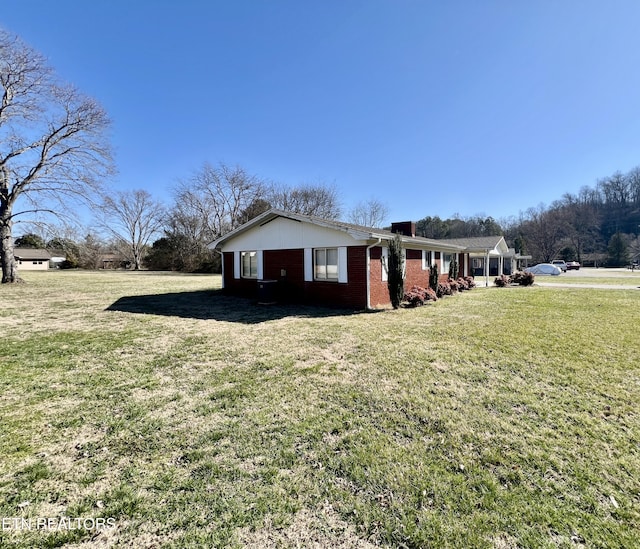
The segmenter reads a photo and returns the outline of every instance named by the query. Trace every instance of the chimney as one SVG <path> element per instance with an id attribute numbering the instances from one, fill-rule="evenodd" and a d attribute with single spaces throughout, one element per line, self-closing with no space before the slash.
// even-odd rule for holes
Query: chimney
<path id="1" fill-rule="evenodd" d="M 391 232 L 395 233 L 399 233 L 404 236 L 415 237 L 416 235 L 416 223 L 412 221 L 407 221 L 403 222 L 396 222 L 392 223 L 391 228 Z"/>

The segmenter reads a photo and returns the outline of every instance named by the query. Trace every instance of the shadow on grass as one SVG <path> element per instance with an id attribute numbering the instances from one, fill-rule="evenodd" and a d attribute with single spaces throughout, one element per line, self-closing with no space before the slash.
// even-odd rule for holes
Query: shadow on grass
<path id="1" fill-rule="evenodd" d="M 104 310 L 109 311 L 115 311 L 142 314 L 149 314 L 207 320 L 213 320 L 253 324 L 290 317 L 299 317 L 318 318 L 359 314 L 365 313 L 348 309 L 336 309 L 317 306 L 297 304 L 284 304 L 262 305 L 256 304 L 255 300 L 226 295 L 220 290 L 198 291 L 132 296 L 122 297 Z"/>

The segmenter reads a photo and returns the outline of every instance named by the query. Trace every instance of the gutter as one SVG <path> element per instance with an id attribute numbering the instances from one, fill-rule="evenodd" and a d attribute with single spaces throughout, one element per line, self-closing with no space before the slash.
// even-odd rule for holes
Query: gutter
<path id="1" fill-rule="evenodd" d="M 376 242 L 366 247 L 366 269 L 367 273 L 366 278 L 366 309 L 369 310 L 371 309 L 371 305 L 370 292 L 371 287 L 370 274 L 370 250 L 374 247 L 378 246 L 383 241 L 379 236 Z"/>

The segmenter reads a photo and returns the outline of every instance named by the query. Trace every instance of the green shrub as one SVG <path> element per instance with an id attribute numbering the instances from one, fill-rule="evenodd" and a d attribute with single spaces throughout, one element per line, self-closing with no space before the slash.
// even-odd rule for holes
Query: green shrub
<path id="1" fill-rule="evenodd" d="M 400 235 L 396 235 L 395 238 L 389 241 L 388 262 L 388 288 L 391 304 L 395 310 L 399 307 L 404 295 L 404 262 L 402 254 L 402 243 Z"/>
<path id="2" fill-rule="evenodd" d="M 438 279 L 439 277 L 438 272 L 438 268 L 436 264 L 430 266 L 429 275 L 429 287 L 435 292 L 437 291 L 438 285 Z"/>
<path id="3" fill-rule="evenodd" d="M 449 279 L 454 280 L 458 279 L 458 263 L 455 255 L 454 255 L 450 263 L 449 268 Z"/>

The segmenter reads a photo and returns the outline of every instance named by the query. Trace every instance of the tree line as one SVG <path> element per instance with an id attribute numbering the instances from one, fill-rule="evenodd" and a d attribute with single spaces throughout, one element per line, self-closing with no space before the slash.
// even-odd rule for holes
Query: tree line
<path id="1" fill-rule="evenodd" d="M 479 215 L 463 218 L 458 215 L 445 219 L 435 216 L 428 216 L 416 222 L 416 232 L 418 236 L 437 239 L 503 235 L 508 244 L 521 254 L 532 256 L 532 263 L 545 262 L 560 259 L 598 266 L 623 266 L 640 259 L 640 166 L 625 173 L 618 171 L 611 175 L 598 180 L 594 186 L 583 186 L 577 194 L 567 193 L 547 207 L 543 204 L 528 209 L 517 216 L 500 220 Z"/>
<path id="2" fill-rule="evenodd" d="M 594 186 L 583 186 L 577 194 L 566 193 L 547 207 L 543 205 L 529 209 L 517 219 L 504 223 L 505 234 L 518 251 L 532 255 L 534 260 L 547 262 L 557 258 L 592 265 L 625 266 L 631 261 L 639 259 L 640 250 L 640 166 L 625 173 L 618 171 L 610 176 L 599 179 Z"/>

